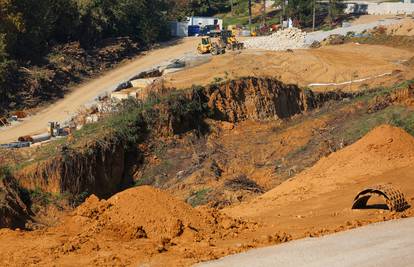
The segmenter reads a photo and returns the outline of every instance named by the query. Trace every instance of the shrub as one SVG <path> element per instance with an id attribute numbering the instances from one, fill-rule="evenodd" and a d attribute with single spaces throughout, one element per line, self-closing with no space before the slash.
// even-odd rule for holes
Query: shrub
<path id="1" fill-rule="evenodd" d="M 232 179 L 226 181 L 224 185 L 231 190 L 236 191 L 240 190 L 244 190 L 251 191 L 255 193 L 263 193 L 264 191 L 256 182 L 248 178 L 246 175 L 242 174 Z"/>

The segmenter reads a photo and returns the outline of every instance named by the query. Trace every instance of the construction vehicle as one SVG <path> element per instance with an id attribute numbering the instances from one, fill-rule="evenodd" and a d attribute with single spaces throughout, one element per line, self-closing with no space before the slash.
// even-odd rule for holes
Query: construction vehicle
<path id="1" fill-rule="evenodd" d="M 223 45 L 218 43 L 217 41 L 212 41 L 211 37 L 203 37 L 202 36 L 201 41 L 198 45 L 197 50 L 200 54 L 212 53 L 210 54 L 215 55 L 224 54 L 225 52 L 225 47 L 223 47 Z"/>
<path id="2" fill-rule="evenodd" d="M 226 48 L 226 49 L 234 51 L 235 50 L 240 50 L 244 48 L 244 44 L 236 39 L 235 35 L 233 35 L 232 31 L 227 30 L 221 32 L 220 40 L 221 46 L 227 47 Z"/>

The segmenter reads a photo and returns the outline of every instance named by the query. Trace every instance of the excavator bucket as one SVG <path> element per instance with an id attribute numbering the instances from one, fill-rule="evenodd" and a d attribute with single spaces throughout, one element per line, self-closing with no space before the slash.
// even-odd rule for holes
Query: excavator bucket
<path id="1" fill-rule="evenodd" d="M 410 207 L 403 194 L 401 191 L 390 184 L 381 184 L 365 189 L 359 193 L 357 195 L 354 200 L 353 204 L 352 209 L 362 209 L 367 208 L 367 202 L 372 196 L 377 195 L 383 197 L 387 206 L 390 211 L 395 211 L 400 212 Z"/>

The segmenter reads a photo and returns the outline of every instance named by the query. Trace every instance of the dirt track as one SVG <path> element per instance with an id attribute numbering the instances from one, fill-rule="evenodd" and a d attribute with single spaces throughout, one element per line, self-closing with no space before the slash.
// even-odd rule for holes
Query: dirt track
<path id="1" fill-rule="evenodd" d="M 99 95 L 113 90 L 118 84 L 127 80 L 141 71 L 165 62 L 169 60 L 182 57 L 185 53 L 194 51 L 198 40 L 197 38 L 187 38 L 175 45 L 169 46 L 151 51 L 143 56 L 139 56 L 135 59 L 107 73 L 102 74 L 102 76 L 77 87 L 69 94 L 59 101 L 31 117 L 27 119 L 23 122 L 14 126 L 0 129 L 0 143 L 16 141 L 19 136 L 24 135 L 36 134 L 45 132 L 49 121 L 58 121 L 62 122 L 70 118 L 70 116 L 78 111 L 85 105 L 91 102 Z"/>
<path id="2" fill-rule="evenodd" d="M 405 50 L 383 46 L 371 45 L 346 44 L 344 45 L 323 47 L 319 49 L 297 50 L 293 52 L 277 52 L 255 51 L 246 50 L 240 53 L 229 53 L 223 56 L 213 58 L 210 62 L 187 70 L 167 75 L 166 79 L 167 83 L 174 87 L 185 88 L 195 84 L 207 84 L 219 79 L 228 79 L 246 76 L 265 76 L 278 77 L 282 82 L 297 84 L 301 86 L 307 86 L 312 83 L 338 83 L 370 77 L 386 73 L 391 74 L 383 77 L 367 81 L 339 87 L 321 86 L 317 88 L 322 90 L 326 89 L 339 88 L 347 90 L 354 90 L 368 86 L 373 87 L 380 85 L 385 86 L 407 79 L 413 78 L 414 72 L 412 68 L 402 65 L 402 63 L 414 56 L 414 52 Z"/>

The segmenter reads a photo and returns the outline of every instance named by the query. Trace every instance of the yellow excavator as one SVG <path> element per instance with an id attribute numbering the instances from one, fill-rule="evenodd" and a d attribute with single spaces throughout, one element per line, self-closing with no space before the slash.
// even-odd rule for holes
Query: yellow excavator
<path id="1" fill-rule="evenodd" d="M 216 41 L 212 41 L 211 37 L 203 37 L 202 36 L 201 41 L 198 45 L 197 50 L 200 54 L 212 53 L 210 54 L 215 55 L 224 54 L 225 52 L 225 47 L 223 47 L 220 43 Z"/>
<path id="2" fill-rule="evenodd" d="M 219 38 L 214 40 L 210 37 L 203 37 L 202 36 L 201 41 L 198 45 L 197 49 L 200 54 L 203 54 L 210 53 L 213 55 L 217 55 L 224 54 L 226 50 L 226 49 L 234 51 L 235 50 L 240 50 L 244 48 L 244 44 L 243 43 L 238 41 L 231 31 L 227 30 L 223 30 L 221 33 Z"/>
<path id="3" fill-rule="evenodd" d="M 228 30 L 226 31 L 222 31 L 221 33 L 220 40 L 221 38 L 220 43 L 225 46 L 228 50 L 240 50 L 244 48 L 244 44 L 243 43 L 238 41 L 232 31 Z"/>

